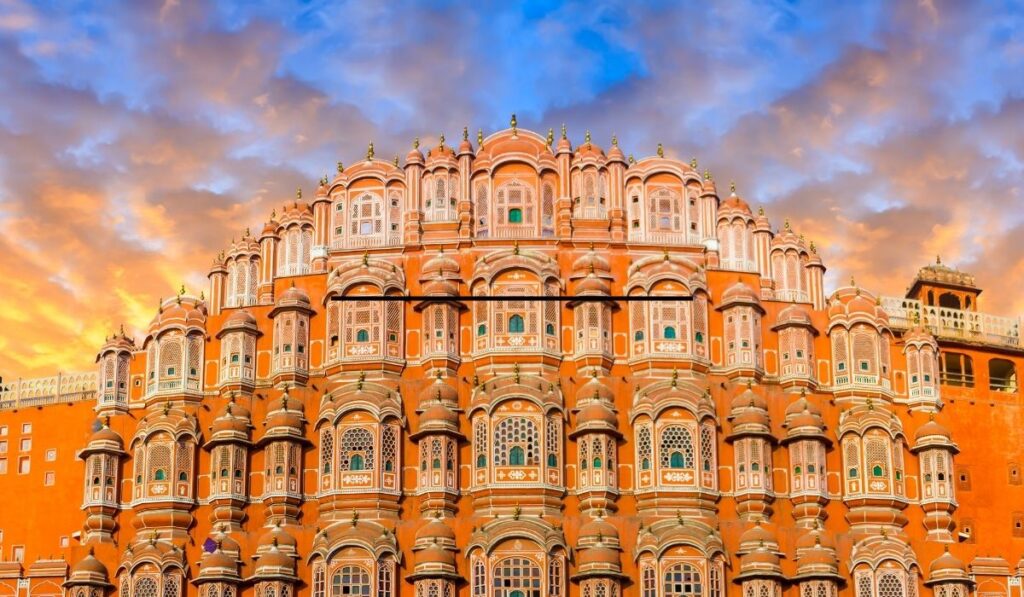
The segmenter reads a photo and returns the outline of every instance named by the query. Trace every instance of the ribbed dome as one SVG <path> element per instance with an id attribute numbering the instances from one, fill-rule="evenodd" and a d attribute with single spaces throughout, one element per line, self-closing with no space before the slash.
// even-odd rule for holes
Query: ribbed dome
<path id="1" fill-rule="evenodd" d="M 310 299 L 308 294 L 302 289 L 294 285 L 291 286 L 283 292 L 277 302 L 278 306 L 291 305 L 310 305 Z"/>
<path id="2" fill-rule="evenodd" d="M 107 579 L 108 571 L 106 566 L 95 557 L 91 551 L 87 555 L 76 563 L 71 569 L 71 575 L 96 575 Z"/>
<path id="3" fill-rule="evenodd" d="M 442 379 L 438 377 L 435 382 L 425 387 L 420 392 L 418 398 L 420 403 L 428 402 L 432 403 L 437 402 L 443 402 L 455 404 L 458 402 L 458 392 L 456 388 Z"/>
<path id="4" fill-rule="evenodd" d="M 581 525 L 579 532 L 579 538 L 582 543 L 585 538 L 594 541 L 601 540 L 608 543 L 617 543 L 619 538 L 618 530 L 604 518 L 596 518 Z"/>
<path id="5" fill-rule="evenodd" d="M 201 570 L 204 571 L 214 569 L 235 569 L 237 565 L 235 558 L 228 554 L 218 547 L 215 551 L 202 558 L 201 565 Z"/>
<path id="6" fill-rule="evenodd" d="M 751 386 L 748 386 L 746 390 L 742 392 L 733 398 L 729 407 L 733 411 L 750 408 L 767 410 L 767 400 L 757 393 L 753 391 Z"/>
<path id="7" fill-rule="evenodd" d="M 593 376 L 576 391 L 576 402 L 580 402 L 597 399 L 609 402 L 614 402 L 614 393 L 598 376 Z"/>
<path id="8" fill-rule="evenodd" d="M 813 325 L 810 312 L 804 305 L 798 304 L 791 304 L 780 311 L 777 320 L 775 327 L 780 327 L 786 325 L 797 325 L 809 327 Z"/>
<path id="9" fill-rule="evenodd" d="M 945 551 L 942 555 L 935 559 L 929 566 L 929 571 L 931 575 L 935 575 L 946 572 L 960 572 L 966 574 L 967 570 L 966 566 L 964 562 L 952 555 L 949 551 Z"/>
<path id="10" fill-rule="evenodd" d="M 757 523 L 742 533 L 739 538 L 739 543 L 742 549 L 748 550 L 762 546 L 771 546 L 778 545 L 775 536 L 766 528 L 759 523 Z"/>
<path id="11" fill-rule="evenodd" d="M 757 293 L 749 286 L 741 281 L 738 281 L 723 292 L 721 306 L 722 307 L 733 304 L 747 304 L 760 305 L 760 300 Z"/>
<path id="12" fill-rule="evenodd" d="M 605 404 L 601 402 L 592 402 L 580 410 L 577 416 L 577 425 L 581 427 L 587 424 L 602 423 L 615 427 L 618 421 L 614 412 Z"/>
<path id="13" fill-rule="evenodd" d="M 90 436 L 88 443 L 91 444 L 111 444 L 118 449 L 123 449 L 123 441 L 119 434 L 118 434 L 106 424 L 105 424 Z"/>
<path id="14" fill-rule="evenodd" d="M 297 543 L 294 537 L 280 526 L 275 526 L 259 537 L 257 547 L 258 551 L 263 551 L 275 547 L 289 551 L 296 549 Z"/>
<path id="15" fill-rule="evenodd" d="M 422 268 L 422 273 L 423 277 L 450 274 L 458 274 L 460 270 L 460 266 L 456 260 L 442 250 L 435 255 L 424 261 Z"/>
<path id="16" fill-rule="evenodd" d="M 579 567 L 583 568 L 589 565 L 593 565 L 598 564 L 616 569 L 620 566 L 620 557 L 618 551 L 610 547 L 603 546 L 596 546 L 578 551 L 578 559 Z"/>
<path id="17" fill-rule="evenodd" d="M 456 536 L 453 529 L 440 518 L 434 518 L 416 532 L 415 538 L 417 542 L 424 541 L 429 541 L 435 539 L 445 539 L 455 541 Z"/>
<path id="18" fill-rule="evenodd" d="M 740 212 L 740 213 L 752 216 L 752 212 L 747 202 L 734 191 L 725 200 L 721 202 L 719 209 L 719 215 L 730 212 Z"/>
<path id="19" fill-rule="evenodd" d="M 951 440 L 951 432 L 944 426 L 933 419 L 931 419 L 916 430 L 915 435 L 915 440 L 921 440 L 927 437 L 935 436 L 943 438 L 947 440 Z"/>
<path id="20" fill-rule="evenodd" d="M 257 320 L 245 309 L 241 309 L 236 311 L 235 311 L 226 319 L 223 327 L 228 328 L 253 328 L 257 327 Z"/>

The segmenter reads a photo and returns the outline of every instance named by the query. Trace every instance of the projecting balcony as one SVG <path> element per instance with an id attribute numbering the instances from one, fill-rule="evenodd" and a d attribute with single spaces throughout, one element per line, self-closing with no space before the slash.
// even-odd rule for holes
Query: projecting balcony
<path id="1" fill-rule="evenodd" d="M 573 209 L 572 218 L 575 220 L 608 220 L 608 215 L 606 207 L 603 205 L 590 205 L 586 206 L 578 205 Z"/>
<path id="2" fill-rule="evenodd" d="M 806 303 L 811 301 L 809 295 L 806 291 L 791 289 L 784 289 L 782 290 L 775 290 L 773 294 L 775 300 L 789 302 L 801 302 Z"/>
<path id="3" fill-rule="evenodd" d="M 342 238 L 335 238 L 331 244 L 331 250 L 350 250 L 401 246 L 402 240 L 400 232 L 394 231 L 386 235 L 382 234 L 359 235 Z"/>
<path id="4" fill-rule="evenodd" d="M 923 325 L 939 339 L 980 343 L 1020 349 L 1020 335 L 1021 323 L 1020 318 L 1002 317 L 984 313 L 923 304 L 918 300 L 894 297 L 881 297 L 881 304 L 889 317 L 892 328 L 904 330 L 917 325 Z"/>
<path id="5" fill-rule="evenodd" d="M 309 264 L 283 264 L 278 267 L 278 276 L 280 277 L 304 275 L 309 274 L 311 269 Z"/>
<path id="6" fill-rule="evenodd" d="M 751 260 L 736 258 L 731 258 L 727 259 L 721 259 L 719 269 L 732 271 L 753 272 L 757 272 L 757 265 L 755 261 Z M 787 299 L 778 299 L 782 301 Z"/>
<path id="7" fill-rule="evenodd" d="M 62 373 L 51 377 L 27 379 L 19 379 L 12 382 L 0 384 L 0 409 L 8 409 L 64 403 L 95 399 L 97 395 L 97 372 L 86 372 L 84 373 Z"/>

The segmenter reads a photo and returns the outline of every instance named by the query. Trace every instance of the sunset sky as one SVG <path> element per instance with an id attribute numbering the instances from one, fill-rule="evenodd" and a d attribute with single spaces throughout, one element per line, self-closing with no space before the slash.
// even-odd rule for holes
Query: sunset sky
<path id="1" fill-rule="evenodd" d="M 984 310 L 1015 317 L 1024 309 L 1024 6 L 1017 2 L 853 2 L 663 3 L 530 2 L 514 9 L 501 2 L 408 4 L 377 2 L 218 3 L 195 0 L 28 3 L 0 0 L 0 374 L 5 380 L 89 369 L 102 339 L 123 323 L 139 340 L 161 297 L 171 296 L 182 283 L 197 292 L 206 288 L 206 273 L 214 255 L 248 226 L 256 228 L 301 185 L 308 191 L 337 162 L 359 159 L 372 139 L 378 156 L 405 155 L 416 135 L 429 145 L 441 132 L 456 140 L 464 126 L 489 132 L 506 127 L 513 111 L 521 127 L 545 131 L 564 122 L 576 144 L 589 128 L 595 142 L 607 147 L 614 132 L 627 154 L 651 155 L 660 141 L 670 156 L 696 158 L 721 181 L 735 180 L 740 193 L 780 225 L 785 219 L 819 246 L 827 266 L 829 290 L 854 275 L 859 285 L 884 294 L 902 294 L 918 267 L 936 258 L 977 275 Z"/>

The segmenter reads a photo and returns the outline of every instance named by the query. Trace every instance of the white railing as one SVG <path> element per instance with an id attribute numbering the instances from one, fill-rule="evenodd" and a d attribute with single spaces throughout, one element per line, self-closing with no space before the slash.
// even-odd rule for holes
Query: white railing
<path id="1" fill-rule="evenodd" d="M 401 234 L 395 232 L 387 235 L 383 234 L 361 235 L 332 240 L 331 250 L 357 249 L 397 246 L 402 244 Z"/>
<path id="2" fill-rule="evenodd" d="M 629 236 L 629 241 L 633 242 L 674 245 L 696 245 L 701 244 L 700 235 L 695 231 L 666 232 L 656 231 L 650 231 L 646 232 L 638 231 L 632 231 Z"/>
<path id="3" fill-rule="evenodd" d="M 881 297 L 881 304 L 889 317 L 892 328 L 905 329 L 922 324 L 938 338 L 965 340 L 1010 347 L 1020 347 L 1021 318 L 1004 317 L 983 313 L 923 304 L 918 300 L 894 297 Z"/>
<path id="4" fill-rule="evenodd" d="M 596 206 L 576 206 L 573 210 L 573 219 L 594 220 L 603 220 L 608 219 L 607 208 L 601 204 Z"/>
<path id="5" fill-rule="evenodd" d="M 539 234 L 535 226 L 526 224 L 510 224 L 494 227 L 490 232 L 490 238 L 501 239 L 531 239 L 554 236 L 553 230 L 549 229 L 542 231 L 544 232 Z M 487 238 L 487 236 L 483 236 L 480 238 Z"/>
<path id="6" fill-rule="evenodd" d="M 98 376 L 97 372 L 80 372 L 78 373 L 60 373 L 52 377 L 28 379 L 19 379 L 12 382 L 0 384 L 0 409 L 6 409 L 91 400 L 96 398 Z"/>
<path id="7" fill-rule="evenodd" d="M 807 292 L 802 290 L 783 289 L 783 290 L 774 290 L 774 299 L 779 301 L 794 302 L 810 302 L 809 296 Z"/>
<path id="8" fill-rule="evenodd" d="M 310 264 L 293 264 L 283 264 L 278 267 L 278 276 L 291 276 L 304 275 L 310 273 Z"/>
<path id="9" fill-rule="evenodd" d="M 722 259 L 720 263 L 720 269 L 733 271 L 756 272 L 758 268 L 756 262 L 752 260 L 737 258 L 733 258 L 729 259 Z"/>

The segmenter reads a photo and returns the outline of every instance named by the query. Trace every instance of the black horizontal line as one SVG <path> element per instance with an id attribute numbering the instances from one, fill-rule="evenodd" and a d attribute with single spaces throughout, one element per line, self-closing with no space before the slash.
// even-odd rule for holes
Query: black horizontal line
<path id="1" fill-rule="evenodd" d="M 353 295 L 344 296 L 335 295 L 330 298 L 335 301 L 396 301 L 401 302 L 434 301 L 494 302 L 501 301 L 580 302 L 654 302 L 677 301 L 693 301 L 693 296 L 655 295 L 595 295 L 573 296 L 530 296 L 508 295 L 499 296 L 485 295 Z"/>

